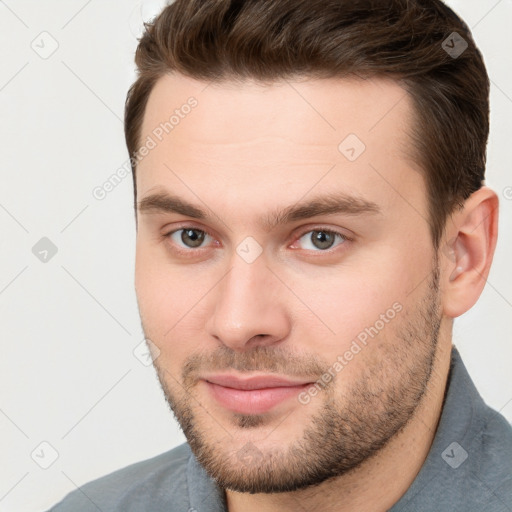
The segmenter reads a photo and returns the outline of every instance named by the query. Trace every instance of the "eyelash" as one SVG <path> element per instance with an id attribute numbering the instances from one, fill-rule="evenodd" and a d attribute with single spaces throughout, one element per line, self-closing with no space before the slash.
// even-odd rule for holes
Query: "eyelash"
<path id="1" fill-rule="evenodd" d="M 353 241 L 353 239 L 338 231 L 328 228 L 324 228 L 320 227 L 309 228 L 294 237 L 295 239 L 294 243 L 309 233 L 316 232 L 320 232 L 340 237 L 342 242 L 333 248 L 323 250 L 319 249 L 313 252 L 323 254 L 331 254 L 336 251 L 336 247 L 343 245 L 347 242 Z M 175 229 L 162 236 L 165 240 L 170 239 L 170 236 L 181 231 L 192 230 L 203 233 L 213 239 L 215 238 L 211 232 L 205 229 L 190 225 L 185 225 Z M 198 252 L 206 247 L 191 248 L 185 249 L 174 244 L 172 249 L 181 254 L 190 256 L 194 252 Z"/>

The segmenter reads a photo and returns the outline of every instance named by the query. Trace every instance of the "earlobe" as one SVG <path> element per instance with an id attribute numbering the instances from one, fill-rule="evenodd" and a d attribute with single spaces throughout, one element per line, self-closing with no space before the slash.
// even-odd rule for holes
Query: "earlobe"
<path id="1" fill-rule="evenodd" d="M 443 309 L 445 315 L 452 318 L 459 316 L 471 308 L 477 301 L 486 283 L 493 257 L 497 240 L 498 212 L 499 201 L 496 193 L 487 187 L 483 187 L 471 195 L 466 201 L 463 209 L 452 215 L 449 232 L 446 236 L 449 242 L 445 244 L 445 250 L 440 252 L 444 259 L 443 266 L 444 270 Z"/>

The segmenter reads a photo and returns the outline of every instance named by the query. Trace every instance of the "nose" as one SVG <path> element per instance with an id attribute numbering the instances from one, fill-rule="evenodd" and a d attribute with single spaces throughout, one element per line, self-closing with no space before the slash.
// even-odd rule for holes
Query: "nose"
<path id="1" fill-rule="evenodd" d="M 227 346 L 238 351 L 250 350 L 256 346 L 266 346 L 275 344 L 287 337 L 290 331 L 291 323 L 289 314 L 285 306 L 286 302 L 285 287 L 267 266 L 265 259 L 261 256 L 254 262 L 248 263 L 235 254 L 232 262 L 231 269 L 217 287 L 212 299 L 216 301 L 206 327 L 209 334 Z"/>

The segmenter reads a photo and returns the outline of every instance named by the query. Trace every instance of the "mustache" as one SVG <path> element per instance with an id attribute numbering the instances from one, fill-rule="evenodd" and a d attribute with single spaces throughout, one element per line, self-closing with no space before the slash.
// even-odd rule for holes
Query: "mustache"
<path id="1" fill-rule="evenodd" d="M 207 372 L 233 370 L 244 372 L 256 371 L 270 373 L 275 373 L 289 377 L 306 378 L 312 381 L 316 381 L 331 367 L 316 356 L 309 354 L 300 354 L 278 347 L 258 346 L 248 352 L 237 352 L 223 345 L 212 352 L 203 352 L 195 354 L 186 359 L 182 372 L 182 381 L 187 388 L 195 385 L 203 373 Z"/>

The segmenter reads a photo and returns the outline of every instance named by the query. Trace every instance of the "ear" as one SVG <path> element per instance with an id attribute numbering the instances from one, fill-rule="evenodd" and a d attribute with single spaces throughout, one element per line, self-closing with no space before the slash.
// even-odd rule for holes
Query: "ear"
<path id="1" fill-rule="evenodd" d="M 497 194 L 489 188 L 485 186 L 475 192 L 465 201 L 463 209 L 455 212 L 447 223 L 444 240 L 441 245 L 439 256 L 440 265 L 442 269 L 443 311 L 446 316 L 453 318 L 460 316 L 467 311 L 476 303 L 486 283 L 496 246 L 498 229 L 498 212 L 499 202 Z"/>

